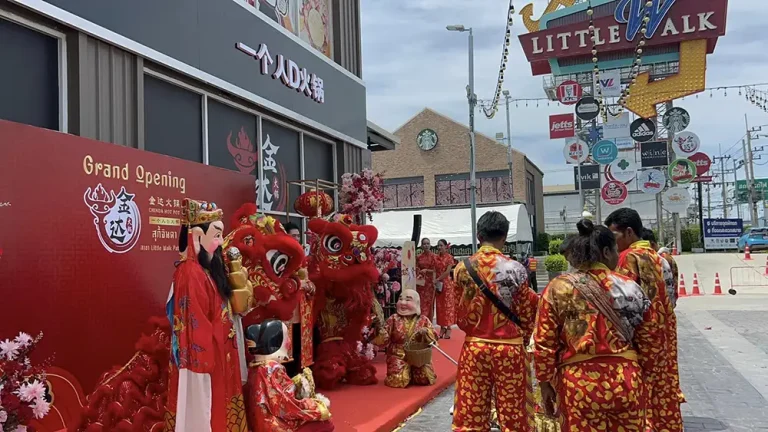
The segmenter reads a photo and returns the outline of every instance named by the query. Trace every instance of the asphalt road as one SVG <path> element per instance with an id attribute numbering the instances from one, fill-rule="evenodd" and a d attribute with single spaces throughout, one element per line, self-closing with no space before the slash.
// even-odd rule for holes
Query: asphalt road
<path id="1" fill-rule="evenodd" d="M 691 255 L 679 257 L 680 272 L 685 275 L 686 287 L 691 293 L 693 273 L 697 275 L 704 296 L 681 298 L 677 307 L 681 383 L 688 402 L 682 406 L 686 431 L 718 431 L 751 432 L 768 431 L 768 277 L 764 277 L 767 254 L 755 254 L 751 262 L 742 260 L 743 255 L 731 254 Z M 402 428 L 402 432 L 435 432 L 450 431 L 451 419 L 449 412 L 453 398 L 453 389 L 449 389 L 427 405 Z M 737 286 L 738 295 L 727 295 L 731 283 L 746 283 L 746 277 L 737 272 L 757 272 L 757 277 L 749 276 L 751 286 Z M 720 275 L 724 296 L 713 296 L 715 272 Z"/>

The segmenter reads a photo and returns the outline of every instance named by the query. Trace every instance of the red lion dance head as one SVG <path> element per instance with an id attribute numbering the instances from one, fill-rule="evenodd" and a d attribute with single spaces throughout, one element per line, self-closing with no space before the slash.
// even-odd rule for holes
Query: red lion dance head
<path id="1" fill-rule="evenodd" d="M 252 311 L 246 316 L 244 324 L 261 322 L 266 319 L 273 318 L 285 321 L 291 319 L 299 299 L 298 294 L 300 280 L 297 273 L 303 263 L 305 256 L 302 246 L 286 233 L 281 223 L 273 217 L 257 214 L 255 204 L 244 204 L 235 214 L 232 221 L 234 229 L 225 239 L 224 251 L 228 266 L 239 250 L 242 257 L 242 265 L 247 268 L 248 278 L 253 288 Z"/>
<path id="2" fill-rule="evenodd" d="M 309 221 L 308 226 L 312 233 L 310 277 L 315 284 L 320 295 L 316 296 L 316 312 L 321 311 L 327 298 L 332 298 L 343 303 L 349 320 L 345 338 L 354 341 L 359 340 L 362 329 L 368 320 L 373 301 L 371 285 L 379 279 L 379 273 L 374 263 L 371 249 L 377 238 L 378 230 L 372 226 L 354 224 L 351 215 L 336 214 L 326 218 L 317 218 Z"/>

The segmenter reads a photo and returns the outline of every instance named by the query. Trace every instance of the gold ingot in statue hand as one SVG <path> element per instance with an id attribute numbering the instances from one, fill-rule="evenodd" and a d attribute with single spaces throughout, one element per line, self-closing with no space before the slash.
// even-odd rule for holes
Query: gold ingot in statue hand
<path id="1" fill-rule="evenodd" d="M 239 314 L 243 314 L 247 312 L 251 309 L 251 305 L 253 301 L 253 295 L 251 290 L 245 289 L 238 289 L 233 291 L 230 300 L 231 306 L 234 313 Z"/>

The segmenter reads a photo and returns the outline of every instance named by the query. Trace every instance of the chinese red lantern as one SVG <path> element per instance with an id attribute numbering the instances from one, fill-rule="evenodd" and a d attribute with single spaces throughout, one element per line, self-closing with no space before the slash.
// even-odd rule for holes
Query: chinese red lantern
<path id="1" fill-rule="evenodd" d="M 308 217 L 314 217 L 325 216 L 331 213 L 333 209 L 333 200 L 331 196 L 322 191 L 311 190 L 300 195 L 296 200 L 294 204 L 294 208 L 298 213 Z"/>

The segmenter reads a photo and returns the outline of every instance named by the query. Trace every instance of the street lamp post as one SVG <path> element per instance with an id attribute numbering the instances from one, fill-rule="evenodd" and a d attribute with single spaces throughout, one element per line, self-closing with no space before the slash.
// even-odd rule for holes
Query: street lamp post
<path id="1" fill-rule="evenodd" d="M 470 198 L 471 218 L 472 240 L 472 249 L 473 255 L 477 250 L 477 231 L 476 224 L 477 220 L 476 213 L 476 180 L 475 157 L 475 140 L 474 113 L 477 100 L 474 91 L 474 60 L 473 33 L 472 28 L 466 28 L 462 25 L 450 25 L 445 28 L 449 31 L 469 32 L 468 42 L 469 70 L 469 84 L 467 87 L 467 94 L 469 106 L 469 117 L 470 159 Z"/>
<path id="2" fill-rule="evenodd" d="M 514 182 L 513 165 L 514 155 L 512 149 L 511 129 L 510 118 L 510 100 L 511 98 L 509 90 L 504 90 L 503 95 L 505 96 L 506 112 L 507 134 L 508 153 L 509 163 L 510 176 L 509 180 L 510 188 L 510 197 L 513 204 L 515 203 L 514 196 Z"/>

